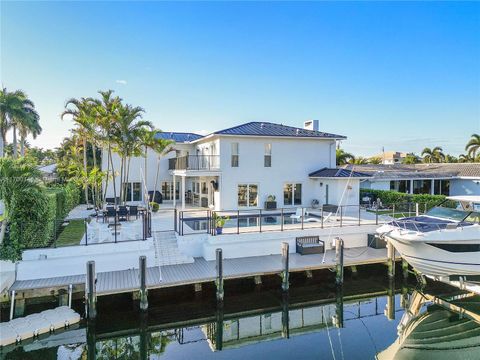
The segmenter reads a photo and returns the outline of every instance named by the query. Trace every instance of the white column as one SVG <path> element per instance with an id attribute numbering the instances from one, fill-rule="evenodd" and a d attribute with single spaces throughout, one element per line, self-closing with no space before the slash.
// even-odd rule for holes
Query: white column
<path id="1" fill-rule="evenodd" d="M 175 209 L 176 205 L 176 177 L 177 176 L 173 175 L 173 206 Z"/>
<path id="2" fill-rule="evenodd" d="M 434 192 L 434 179 L 432 179 L 431 182 L 431 195 L 432 195 L 436 194 Z"/>
<path id="3" fill-rule="evenodd" d="M 414 181 L 412 180 L 410 180 L 410 194 L 413 194 L 413 185 Z"/>
<path id="4" fill-rule="evenodd" d="M 186 176 L 182 176 L 181 179 L 181 194 L 182 210 L 186 209 L 185 208 L 185 184 Z"/>

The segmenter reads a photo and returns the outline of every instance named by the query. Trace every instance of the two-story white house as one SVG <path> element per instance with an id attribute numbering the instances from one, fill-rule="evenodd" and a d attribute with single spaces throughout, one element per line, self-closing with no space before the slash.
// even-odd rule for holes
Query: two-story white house
<path id="1" fill-rule="evenodd" d="M 144 200 L 146 191 L 151 192 L 155 189 L 162 194 L 163 203 L 182 208 L 189 206 L 222 210 L 261 209 L 269 196 L 276 197 L 277 208 L 300 207 L 309 207 L 315 199 L 318 204 L 347 205 L 359 205 L 359 180 L 368 175 L 336 168 L 336 142 L 347 137 L 319 131 L 317 120 L 306 121 L 303 128 L 299 128 L 267 122 L 251 122 L 215 132 L 205 136 L 189 133 L 164 132 L 157 135 L 174 141 L 172 151 L 162 157 L 150 150 L 147 157 L 147 175 L 144 182 L 145 158 L 140 157 L 131 159 L 127 198 L 131 202 L 140 202 Z M 107 190 L 107 197 L 113 197 L 113 187 L 111 181 Z M 119 168 L 120 161 L 118 156 L 114 156 L 114 167 Z M 107 169 L 106 156 L 103 156 L 103 169 Z M 117 177 L 117 189 L 121 186 Z"/>

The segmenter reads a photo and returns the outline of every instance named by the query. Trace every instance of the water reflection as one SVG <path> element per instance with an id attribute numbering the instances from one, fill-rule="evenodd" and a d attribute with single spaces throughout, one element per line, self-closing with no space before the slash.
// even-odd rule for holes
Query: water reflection
<path id="1" fill-rule="evenodd" d="M 380 353 L 378 357 L 381 360 L 426 359 L 480 359 L 480 296 L 469 293 L 451 297 L 443 298 L 420 292 L 415 290 L 409 299 L 409 303 L 398 326 L 398 337 L 392 345 Z"/>
<path id="2" fill-rule="evenodd" d="M 181 307 L 166 307 L 151 308 L 147 314 L 141 315 L 132 310 L 113 313 L 112 317 L 85 324 L 79 328 L 55 334 L 15 348 L 3 349 L 1 359 L 120 359 L 239 358 L 259 357 L 268 352 L 267 358 L 283 359 L 294 358 L 369 359 L 392 360 L 415 359 L 480 359 L 480 297 L 455 291 L 435 288 L 421 292 L 403 284 L 396 286 L 394 281 L 386 281 L 364 290 L 353 290 L 347 287 L 327 289 L 324 293 L 312 294 L 312 289 L 291 289 L 290 295 L 273 292 L 237 296 L 226 300 L 224 306 L 205 306 L 194 301 L 188 306 L 197 306 L 195 311 L 189 311 L 186 316 Z"/>

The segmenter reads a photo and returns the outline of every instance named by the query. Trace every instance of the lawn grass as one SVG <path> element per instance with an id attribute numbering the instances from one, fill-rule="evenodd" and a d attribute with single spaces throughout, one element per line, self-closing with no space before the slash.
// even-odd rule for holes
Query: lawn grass
<path id="1" fill-rule="evenodd" d="M 56 243 L 57 247 L 61 246 L 72 245 L 79 245 L 80 242 L 85 232 L 84 220 L 71 220 L 68 225 L 62 228 L 61 232 L 58 236 Z"/>

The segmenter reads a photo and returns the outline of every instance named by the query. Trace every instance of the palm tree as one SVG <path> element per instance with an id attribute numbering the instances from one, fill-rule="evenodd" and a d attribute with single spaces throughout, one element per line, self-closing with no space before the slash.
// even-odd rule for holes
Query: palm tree
<path id="1" fill-rule="evenodd" d="M 475 161 L 478 149 L 479 151 L 480 149 L 480 135 L 478 134 L 473 134 L 472 133 L 471 138 L 465 147 L 465 151 L 466 150 L 468 155 L 472 157 L 474 160 L 472 161 Z"/>
<path id="2" fill-rule="evenodd" d="M 65 107 L 66 109 L 61 115 L 62 120 L 66 116 L 71 116 L 73 121 L 76 123 L 77 127 L 74 131 L 78 135 L 82 142 L 83 148 L 83 170 L 86 175 L 88 173 L 87 164 L 87 142 L 93 135 L 95 126 L 94 107 L 92 103 L 89 99 L 84 98 L 78 99 L 72 98 L 66 101 Z M 87 208 L 89 204 L 88 187 L 86 183 L 84 187 Z"/>
<path id="3" fill-rule="evenodd" d="M 4 217 L 0 229 L 0 246 L 3 242 L 6 228 L 10 221 L 10 214 L 13 208 L 15 200 L 22 194 L 31 196 L 36 191 L 40 190 L 40 172 L 36 167 L 24 159 L 0 158 L 0 200 L 4 201 L 5 209 Z"/>
<path id="4" fill-rule="evenodd" d="M 459 154 L 458 162 L 462 163 L 466 163 L 473 162 L 476 160 L 473 157 L 467 154 L 461 154 L 460 156 Z"/>
<path id="5" fill-rule="evenodd" d="M 402 162 L 404 164 L 416 164 L 420 162 L 419 157 L 414 153 L 408 153 L 405 157 Z"/>
<path id="6" fill-rule="evenodd" d="M 25 106 L 25 100 L 27 97 L 23 91 L 17 90 L 13 92 L 9 92 L 5 87 L 0 90 L 0 157 L 4 157 L 4 150 L 6 143 L 6 134 L 9 129 L 14 126 L 15 120 L 24 116 Z M 16 142 L 16 131 L 14 131 L 14 141 Z M 14 153 L 16 153 L 16 143 L 14 145 Z"/>
<path id="7" fill-rule="evenodd" d="M 336 161 L 337 165 L 343 165 L 347 164 L 354 159 L 354 156 L 351 154 L 344 151 L 343 149 L 337 148 L 336 151 Z"/>
<path id="8" fill-rule="evenodd" d="M 130 158 L 133 156 L 141 156 L 143 151 L 141 142 L 140 141 L 141 134 L 147 129 L 152 129 L 153 125 L 148 121 L 144 120 L 140 120 L 144 112 L 144 108 L 120 104 L 117 111 L 117 117 L 113 131 L 114 151 L 121 157 L 120 174 L 120 182 L 121 186 L 120 191 L 120 196 L 121 202 L 125 203 L 126 187 L 128 183 L 128 178 L 130 162 Z"/>
<path id="9" fill-rule="evenodd" d="M 369 158 L 368 161 L 369 164 L 376 164 L 374 165 L 382 164 L 382 159 L 379 157 L 371 157 L 373 158 Z"/>
<path id="10" fill-rule="evenodd" d="M 116 175 L 113 162 L 112 151 L 115 124 L 117 120 L 118 113 L 118 109 L 121 105 L 122 100 L 119 96 L 113 97 L 113 90 L 109 90 L 105 91 L 99 91 L 100 99 L 89 99 L 95 104 L 95 108 L 98 128 L 97 139 L 107 150 L 107 166 L 104 191 L 102 199 L 105 200 L 109 180 L 111 174 L 115 204 L 117 200 L 116 181 Z"/>
<path id="11" fill-rule="evenodd" d="M 20 153 L 22 157 L 25 156 L 25 151 L 26 139 L 29 133 L 32 135 L 34 139 L 41 133 L 42 129 L 39 123 L 39 114 L 34 110 L 32 111 L 28 111 L 24 119 L 18 126 L 19 133 L 20 137 Z"/>
<path id="12" fill-rule="evenodd" d="M 441 147 L 437 146 L 432 149 L 428 148 L 424 148 L 421 155 L 423 156 L 423 161 L 426 163 L 440 163 L 444 161 L 445 160 L 445 156 Z"/>
<path id="13" fill-rule="evenodd" d="M 448 163 L 458 163 L 458 158 L 455 157 L 455 156 L 448 154 L 446 154 L 445 157 L 445 162 Z"/>
<path id="14" fill-rule="evenodd" d="M 162 139 L 159 135 L 162 131 L 157 129 L 151 130 L 145 129 L 140 136 L 140 142 L 144 147 L 144 157 L 145 161 L 144 166 L 144 180 L 146 184 L 147 178 L 147 161 L 148 149 L 152 150 L 158 155 L 157 168 L 155 180 L 154 190 L 152 200 L 153 201 L 155 197 L 159 172 L 159 164 L 160 156 L 163 155 L 171 150 L 170 145 L 174 142 L 170 140 Z M 148 198 L 148 194 L 148 193 L 144 195 Z"/>
<path id="15" fill-rule="evenodd" d="M 368 159 L 360 156 L 356 157 L 355 157 L 348 163 L 358 165 L 363 165 L 368 164 Z"/>

